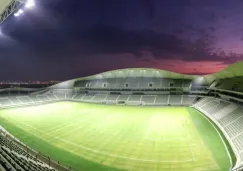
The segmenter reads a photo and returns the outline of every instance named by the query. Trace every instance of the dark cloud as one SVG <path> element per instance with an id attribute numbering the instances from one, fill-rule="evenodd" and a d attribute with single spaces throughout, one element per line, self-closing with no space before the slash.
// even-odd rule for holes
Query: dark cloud
<path id="1" fill-rule="evenodd" d="M 71 78 L 82 75 L 119 67 L 148 66 L 153 67 L 162 65 L 168 68 L 177 69 L 176 64 L 193 62 L 218 63 L 225 66 L 242 59 L 242 49 L 233 46 L 241 47 L 242 43 L 242 19 L 243 15 L 242 8 L 242 4 L 237 1 L 217 0 L 126 0 L 120 1 L 108 0 L 54 0 L 50 1 L 37 1 L 37 8 L 31 11 L 25 11 L 23 15 L 19 18 L 11 17 L 0 27 L 8 40 L 0 38 L 0 62 L 4 64 L 0 69 L 0 77 L 4 79 L 10 77 L 16 78 L 21 77 L 21 69 L 27 78 L 35 78 L 34 74 L 38 75 L 38 78 L 59 77 Z M 186 72 L 197 72 L 192 67 L 186 68 Z M 166 61 L 172 61 L 173 64 L 162 64 Z M 10 75 L 3 75 L 8 72 Z"/>
<path id="2" fill-rule="evenodd" d="M 208 21 L 213 23 L 217 22 L 219 18 L 218 18 L 217 14 L 213 11 L 214 12 L 210 12 L 207 19 L 208 19 Z"/>
<path id="3" fill-rule="evenodd" d="M 227 16 L 225 15 L 223 15 L 221 16 L 222 20 L 226 20 L 227 18 Z"/>
<path id="4" fill-rule="evenodd" d="M 141 1 L 145 7 L 146 8 L 148 9 L 149 17 L 151 19 L 152 19 L 156 16 L 155 15 L 154 0 L 143 0 Z"/>
<path id="5" fill-rule="evenodd" d="M 215 32 L 216 30 L 216 28 L 212 26 L 210 26 L 209 29 L 210 31 Z"/>
<path id="6" fill-rule="evenodd" d="M 191 61 L 226 61 L 227 64 L 241 58 L 242 55 L 231 53 L 227 53 L 222 50 L 220 50 L 213 48 L 214 38 L 209 31 L 202 29 L 198 29 L 190 27 L 193 32 L 197 32 L 197 38 L 193 39 L 187 38 L 185 35 L 183 38 L 183 34 L 188 34 L 179 29 L 176 31 L 180 34 L 158 32 L 149 30 L 134 31 L 130 31 L 114 27 L 103 27 L 97 26 L 90 28 L 83 28 L 78 30 L 66 30 L 63 34 L 64 36 L 56 36 L 60 34 L 56 34 L 55 30 L 40 31 L 41 34 L 36 35 L 33 43 L 33 37 L 21 37 L 24 41 L 23 45 L 31 51 L 39 55 L 43 54 L 43 58 L 60 58 L 60 56 L 68 58 L 74 58 L 78 55 L 67 56 L 70 52 L 73 54 L 80 54 L 90 56 L 108 54 L 118 54 L 131 53 L 137 58 L 143 59 L 145 55 L 152 54 L 153 59 L 165 60 L 167 59 Z M 47 43 L 45 37 L 49 37 Z M 209 30 L 213 31 L 213 27 Z M 150 60 L 146 58 L 145 60 Z"/>
<path id="7" fill-rule="evenodd" d="M 193 40 L 172 34 L 164 33 L 160 33 L 153 31 L 148 30 L 146 31 L 128 31 L 113 27 L 95 27 L 93 28 L 88 28 L 80 30 L 79 34 L 76 41 L 72 46 L 80 46 L 80 50 L 83 54 L 92 55 L 109 54 L 132 53 L 136 58 L 141 58 L 145 55 L 147 55 L 142 52 L 150 52 L 155 59 L 170 59 L 192 61 L 221 61 L 225 60 L 229 62 L 230 61 L 236 61 L 237 59 L 241 59 L 241 55 L 239 55 L 232 53 L 227 53 L 221 50 L 217 51 L 212 47 L 214 39 L 210 34 L 203 30 L 197 30 L 199 37 L 195 40 Z"/>

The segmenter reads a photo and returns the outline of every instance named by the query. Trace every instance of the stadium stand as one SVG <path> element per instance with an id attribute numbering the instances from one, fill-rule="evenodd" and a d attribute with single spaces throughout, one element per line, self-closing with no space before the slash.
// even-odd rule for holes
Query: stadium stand
<path id="1" fill-rule="evenodd" d="M 1 170 L 4 171 L 55 171 L 55 169 L 49 166 L 34 156 L 27 152 L 4 135 L 0 134 L 0 163 L 2 166 L 2 168 L 0 167 Z"/>
<path id="2" fill-rule="evenodd" d="M 230 143 L 234 151 L 238 156 L 238 163 L 240 163 L 243 159 L 243 107 L 240 105 L 234 104 L 231 102 L 222 100 L 222 99 L 210 97 L 204 97 L 204 98 L 200 100 L 196 103 L 194 105 L 195 108 L 202 112 L 207 116 L 214 121 L 222 131 Z"/>
<path id="3" fill-rule="evenodd" d="M 176 88 L 189 87 L 191 83 L 191 80 L 170 79 L 166 78 L 154 78 L 144 77 L 146 78 L 140 77 L 125 77 L 127 78 L 107 79 L 100 79 L 98 80 L 96 79 L 76 81 L 75 83 L 75 87 L 78 87 L 83 89 L 87 88 L 92 89 L 110 89 L 108 90 L 115 89 L 154 89 L 175 87 Z"/>
<path id="4" fill-rule="evenodd" d="M 243 107 L 238 102 L 243 102 L 240 92 L 243 92 L 243 77 L 234 73 L 229 78 L 219 74 L 214 74 L 203 77 L 183 75 L 166 71 L 151 69 L 126 69 L 122 70 L 111 71 L 96 75 L 67 81 L 54 85 L 44 89 L 39 89 L 35 91 L 21 91 L 17 89 L 8 89 L 0 91 L 0 108 L 6 108 L 22 106 L 35 105 L 60 101 L 73 101 L 93 103 L 115 104 L 126 105 L 144 105 L 165 106 L 169 105 L 176 106 L 187 106 L 191 105 L 195 108 L 203 113 L 214 122 L 223 133 L 228 140 L 237 158 L 237 167 L 242 164 L 243 158 Z M 62 168 L 52 167 L 48 167 L 48 158 L 44 161 L 32 154 L 27 153 L 25 150 L 14 143 L 1 133 L 0 138 L 0 170 L 11 170 L 15 171 L 30 170 L 39 170 L 43 171 L 58 170 L 62 170 Z M 231 90 L 235 93 L 230 94 Z M 52 166 L 56 166 L 52 162 Z M 26 168 L 24 165 L 26 162 Z"/>
<path id="5" fill-rule="evenodd" d="M 116 94 L 86 93 L 65 93 L 61 94 L 59 91 L 59 94 L 53 92 L 49 92 L 44 94 L 39 95 L 35 95 L 31 94 L 32 95 L 18 96 L 11 96 L 1 97 L 0 100 L 0 108 L 4 108 L 21 106 L 36 105 L 46 103 L 61 101 L 65 100 L 76 101 L 86 102 L 99 103 L 108 103 L 112 101 L 116 103 L 120 103 L 124 102 L 124 104 L 132 104 L 129 102 L 140 103 L 141 101 L 141 104 L 146 105 L 192 105 L 194 102 L 197 96 L 185 95 L 171 95 L 165 94 L 157 95 L 153 94 L 149 95 L 125 94 Z"/>
<path id="6" fill-rule="evenodd" d="M 160 105 L 168 105 L 168 103 L 169 95 L 159 95 L 156 97 L 155 104 Z"/>
<path id="7" fill-rule="evenodd" d="M 174 105 L 182 105 L 182 97 L 184 96 L 178 95 L 170 95 L 169 102 L 169 104 Z"/>
<path id="8" fill-rule="evenodd" d="M 108 94 L 107 99 L 106 97 L 106 101 L 117 101 L 117 100 L 119 97 L 119 95 L 117 94 Z"/>
<path id="9" fill-rule="evenodd" d="M 155 104 L 156 96 L 154 95 L 143 95 L 141 101 L 143 101 L 146 105 Z"/>

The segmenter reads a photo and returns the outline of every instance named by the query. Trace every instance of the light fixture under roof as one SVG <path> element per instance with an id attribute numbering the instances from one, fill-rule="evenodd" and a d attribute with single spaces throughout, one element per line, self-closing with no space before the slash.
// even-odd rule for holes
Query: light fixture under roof
<path id="1" fill-rule="evenodd" d="M 34 0 L 27 0 L 26 4 L 25 5 L 26 8 L 31 8 L 36 5 L 35 4 Z"/>
<path id="2" fill-rule="evenodd" d="M 18 12 L 13 15 L 16 17 L 18 17 L 20 14 Z"/>

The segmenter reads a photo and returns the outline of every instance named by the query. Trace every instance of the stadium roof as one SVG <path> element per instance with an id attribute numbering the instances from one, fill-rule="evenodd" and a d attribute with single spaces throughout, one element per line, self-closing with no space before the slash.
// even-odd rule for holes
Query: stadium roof
<path id="1" fill-rule="evenodd" d="M 243 61 L 239 62 L 238 62 L 228 66 L 228 67 L 219 72 L 216 73 L 203 76 L 207 82 L 211 82 L 216 79 L 220 79 L 236 77 L 243 77 Z"/>
<path id="2" fill-rule="evenodd" d="M 76 80 L 89 79 L 98 79 L 115 78 L 134 77 L 161 77 L 165 78 L 184 79 L 193 79 L 198 77 L 199 76 L 181 74 L 173 72 L 163 70 L 148 68 L 132 68 L 128 69 L 124 69 L 109 71 L 99 74 L 91 76 L 80 78 Z"/>
<path id="3" fill-rule="evenodd" d="M 17 10 L 21 4 L 22 3 L 26 1 L 27 0 L 0 0 L 0 24 L 2 24 L 15 10 L 16 12 L 16 8 Z"/>
<path id="4" fill-rule="evenodd" d="M 238 77 L 242 76 L 243 78 L 243 62 L 240 62 L 233 64 L 221 71 L 213 74 L 201 76 L 199 75 L 187 75 L 163 70 L 148 68 L 139 68 L 123 69 L 110 71 L 91 76 L 74 79 L 62 82 L 55 85 L 48 87 L 51 88 L 73 88 L 74 82 L 80 80 L 85 80 L 114 78 L 135 77 L 157 77 L 164 78 L 185 79 L 192 79 L 201 84 L 208 84 L 212 83 L 215 79 L 221 79 L 225 78 Z"/>
<path id="5" fill-rule="evenodd" d="M 148 68 L 137 68 L 123 69 L 110 71 L 95 75 L 76 79 L 76 80 L 91 79 L 104 79 L 109 78 L 136 77 L 161 77 L 165 78 L 182 79 L 193 79 L 202 78 L 204 79 L 200 82 L 207 84 L 211 83 L 216 79 L 221 79 L 225 78 L 238 77 L 242 76 L 243 78 L 243 61 L 241 62 L 235 63 L 231 65 L 219 72 L 212 74 L 202 76 L 200 75 L 191 75 L 181 74 L 173 72 L 163 70 Z"/>

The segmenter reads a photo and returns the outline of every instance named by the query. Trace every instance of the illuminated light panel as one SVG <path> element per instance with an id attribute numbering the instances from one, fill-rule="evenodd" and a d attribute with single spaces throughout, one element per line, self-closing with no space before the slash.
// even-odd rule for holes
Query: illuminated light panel
<path id="1" fill-rule="evenodd" d="M 23 12 L 23 10 L 21 9 L 17 12 L 20 14 L 24 13 Z"/>
<path id="2" fill-rule="evenodd" d="M 35 4 L 34 0 L 27 0 L 26 4 L 25 5 L 26 8 L 31 8 L 36 5 Z"/>
<path id="3" fill-rule="evenodd" d="M 14 16 L 17 17 L 21 14 L 18 13 L 15 13 Z"/>

